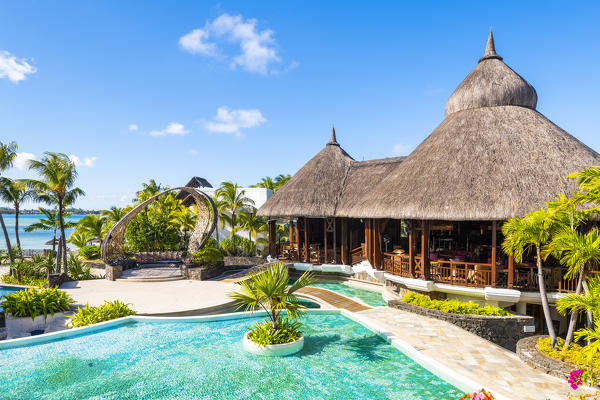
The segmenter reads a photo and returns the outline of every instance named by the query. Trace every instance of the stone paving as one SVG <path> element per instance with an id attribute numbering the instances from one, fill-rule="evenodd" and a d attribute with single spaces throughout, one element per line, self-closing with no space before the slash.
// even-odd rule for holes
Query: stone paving
<path id="1" fill-rule="evenodd" d="M 149 278 L 169 278 L 182 277 L 181 272 L 179 268 L 167 267 L 149 267 L 145 268 L 138 268 L 130 269 L 123 271 L 121 278 L 127 279 L 132 278 L 138 279 Z"/>
<path id="2" fill-rule="evenodd" d="M 567 400 L 569 394 L 575 394 L 568 386 L 567 382 L 534 369 L 524 363 L 513 353 L 447 322 L 387 307 L 379 307 L 357 313 L 390 332 L 430 358 L 481 385 L 487 390 L 510 399 L 545 400 Z M 585 388 L 577 389 L 577 395 L 585 393 Z"/>

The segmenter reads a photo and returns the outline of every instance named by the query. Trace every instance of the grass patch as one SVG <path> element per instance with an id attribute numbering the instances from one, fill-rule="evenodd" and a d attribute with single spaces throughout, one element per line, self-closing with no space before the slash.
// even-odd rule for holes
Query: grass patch
<path id="1" fill-rule="evenodd" d="M 481 306 L 472 302 L 462 302 L 456 299 L 450 300 L 433 300 L 424 295 L 412 292 L 406 292 L 403 296 L 403 301 L 407 303 L 426 308 L 456 314 L 482 315 L 487 316 L 511 316 L 512 314 L 500 307 L 494 307 L 489 305 Z"/>

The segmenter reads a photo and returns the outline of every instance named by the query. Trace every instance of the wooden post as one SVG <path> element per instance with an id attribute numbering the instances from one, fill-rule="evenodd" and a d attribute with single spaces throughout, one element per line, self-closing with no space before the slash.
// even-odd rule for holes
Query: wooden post
<path id="1" fill-rule="evenodd" d="M 276 219 L 272 219 L 268 221 L 269 237 L 269 255 L 273 258 L 277 258 L 278 256 L 277 252 L 276 233 Z"/>
<path id="2" fill-rule="evenodd" d="M 342 218 L 341 223 L 341 263 L 345 265 L 350 265 L 350 263 L 348 259 L 348 219 L 346 218 Z"/>
<path id="3" fill-rule="evenodd" d="M 328 255 L 327 246 L 328 248 L 327 231 L 327 219 L 323 217 L 324 240 L 324 259 L 323 264 L 327 264 Z"/>
<path id="4" fill-rule="evenodd" d="M 422 224 L 423 228 L 422 232 L 421 245 L 422 246 L 421 251 L 422 262 L 423 274 L 422 278 L 428 281 L 429 277 L 430 268 L 429 251 L 430 227 L 429 221 L 422 220 Z"/>
<path id="5" fill-rule="evenodd" d="M 508 258 L 508 288 L 513 288 L 514 282 L 514 259 L 512 255 L 511 254 Z"/>
<path id="6" fill-rule="evenodd" d="M 382 243 L 382 236 L 383 228 L 385 221 L 381 220 L 374 220 L 373 239 L 373 253 L 374 265 L 377 269 L 381 268 L 383 264 Z"/>
<path id="7" fill-rule="evenodd" d="M 300 232 L 300 225 L 301 217 L 298 217 L 298 218 L 295 225 L 295 230 L 296 242 L 295 240 L 297 257 L 296 258 L 299 263 L 301 260 L 301 250 L 300 245 L 301 241 Z"/>
<path id="8" fill-rule="evenodd" d="M 333 249 L 334 263 L 336 264 L 340 263 L 339 262 L 337 250 L 337 221 L 335 217 L 333 217 Z"/>
<path id="9" fill-rule="evenodd" d="M 408 221 L 409 227 L 409 238 L 408 236 L 409 242 L 409 271 L 411 278 L 415 278 L 415 266 L 414 257 L 415 253 L 414 249 L 415 245 L 414 234 L 414 225 L 412 221 Z"/>
<path id="10" fill-rule="evenodd" d="M 290 248 L 294 242 L 293 226 L 294 224 L 292 219 L 290 219 L 289 222 L 288 226 L 289 234 L 289 240 Z"/>
<path id="11" fill-rule="evenodd" d="M 371 240 L 372 235 L 371 234 L 371 219 L 369 218 L 370 219 L 365 219 L 365 249 L 367 261 L 373 265 L 372 255 Z"/>
<path id="12" fill-rule="evenodd" d="M 310 260 L 310 255 L 309 250 L 310 252 L 309 243 L 309 218 L 305 216 L 304 221 L 305 228 L 304 231 L 304 239 L 305 257 L 304 262 L 309 262 Z"/>
<path id="13" fill-rule="evenodd" d="M 496 261 L 497 229 L 497 225 L 496 221 L 492 221 L 492 247 L 491 249 L 492 255 L 491 279 L 491 283 L 492 287 L 496 287 Z"/>

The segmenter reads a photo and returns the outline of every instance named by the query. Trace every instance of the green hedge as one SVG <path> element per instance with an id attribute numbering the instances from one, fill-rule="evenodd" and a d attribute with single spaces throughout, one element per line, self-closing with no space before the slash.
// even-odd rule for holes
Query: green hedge
<path id="1" fill-rule="evenodd" d="M 54 313 L 68 311 L 71 304 L 75 302 L 69 297 L 65 291 L 54 289 L 41 289 L 29 288 L 31 289 L 21 290 L 1 297 L 5 299 L 2 303 L 2 308 L 5 314 L 12 314 L 13 317 L 30 317 L 33 319 L 39 315 L 44 315 L 46 319 L 48 314 L 54 315 Z"/>
<path id="2" fill-rule="evenodd" d="M 192 255 L 190 259 L 192 263 L 200 264 L 210 266 L 216 266 L 224 260 L 223 252 L 218 249 L 210 247 L 205 247 L 205 248 L 195 251 Z"/>
<path id="3" fill-rule="evenodd" d="M 126 304 L 118 300 L 112 301 L 114 302 L 105 301 L 105 303 L 97 307 L 86 305 L 85 308 L 78 308 L 76 313 L 71 318 L 69 325 L 71 327 L 78 327 L 85 326 L 101 322 L 136 314 L 133 310 L 129 308 L 129 304 Z"/>
<path id="4" fill-rule="evenodd" d="M 482 307 L 475 303 L 471 302 L 462 302 L 456 299 L 450 300 L 433 300 L 424 295 L 412 292 L 406 292 L 403 297 L 403 301 L 407 303 L 430 309 L 433 309 L 449 313 L 460 314 L 466 314 L 492 316 L 510 316 L 512 314 L 500 307 L 494 307 L 487 305 Z"/>

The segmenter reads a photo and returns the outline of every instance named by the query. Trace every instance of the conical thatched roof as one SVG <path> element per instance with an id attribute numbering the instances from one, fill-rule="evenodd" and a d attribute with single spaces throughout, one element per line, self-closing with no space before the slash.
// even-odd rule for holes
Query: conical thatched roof
<path id="1" fill-rule="evenodd" d="M 537 96 L 533 87 L 503 63 L 495 51 L 491 34 L 485 54 L 476 67 L 459 86 L 449 100 L 446 107 L 446 118 L 385 180 L 346 213 L 355 217 L 460 220 L 501 220 L 521 215 L 543 206 L 565 188 L 565 176 L 590 165 L 600 165 L 600 155 L 554 124 L 535 110 Z"/>
<path id="2" fill-rule="evenodd" d="M 354 160 L 340 147 L 336 140 L 335 129 L 332 129 L 331 140 L 322 150 L 302 167 L 285 185 L 275 192 L 271 198 L 260 208 L 258 215 L 287 217 L 302 216 L 316 217 L 333 216 L 338 199 L 342 190 L 347 171 Z"/>

